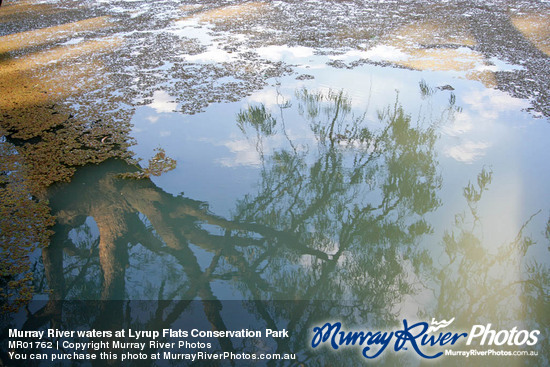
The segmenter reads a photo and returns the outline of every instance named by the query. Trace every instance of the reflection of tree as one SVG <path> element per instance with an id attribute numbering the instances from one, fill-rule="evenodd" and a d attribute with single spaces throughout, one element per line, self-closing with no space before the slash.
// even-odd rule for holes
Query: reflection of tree
<path id="1" fill-rule="evenodd" d="M 253 297 L 271 299 L 283 298 L 300 299 L 345 299 L 363 302 L 376 309 L 389 311 L 411 287 L 405 280 L 404 259 L 410 257 L 421 261 L 413 246 L 418 237 L 431 230 L 421 216 L 439 206 L 436 192 L 440 184 L 433 153 L 435 135 L 432 129 L 416 126 L 398 103 L 380 112 L 375 127 L 367 126 L 365 114 L 354 116 L 349 98 L 342 92 L 318 93 L 303 89 L 297 91 L 298 110 L 308 123 L 316 139 L 317 149 L 283 149 L 274 153 L 262 175 L 262 185 L 259 193 L 245 198 L 238 205 L 236 219 L 243 222 L 255 222 L 293 234 L 302 247 L 309 249 L 308 254 L 284 243 L 268 243 L 256 249 L 249 263 L 261 265 L 261 278 L 271 280 L 269 289 L 257 288 Z"/>
<path id="2" fill-rule="evenodd" d="M 130 303 L 104 303 L 96 311 L 97 328 L 128 327 L 150 330 L 169 326 L 190 310 L 190 300 L 201 300 L 204 316 L 215 330 L 229 329 L 232 321 L 224 315 L 214 287 L 221 284 L 240 292 L 236 298 L 292 301 L 277 303 L 250 302 L 246 309 L 254 326 L 297 330 L 290 339 L 280 340 L 275 347 L 278 352 L 299 351 L 301 361 L 310 364 L 340 364 L 351 356 L 347 352 L 323 354 L 309 353 L 302 344 L 308 339 L 308 327 L 333 316 L 350 325 L 390 326 L 399 321 L 398 314 L 406 296 L 415 292 L 419 275 L 430 269 L 439 291 L 435 315 L 444 318 L 451 314 L 468 322 L 480 322 L 477 317 L 499 311 L 499 320 L 509 320 L 514 309 L 544 325 L 548 271 L 538 264 L 532 264 L 517 284 L 492 272 L 524 255 L 530 243 L 522 236 L 495 258 L 488 255 L 461 221 L 456 232 L 450 232 L 444 237 L 449 263 L 438 268 L 418 245 L 420 239 L 432 229 L 423 217 L 439 205 L 437 194 L 440 184 L 433 148 L 436 138 L 433 127 L 414 123 L 398 102 L 379 112 L 376 121 L 367 121 L 366 114 L 355 115 L 348 98 L 342 93 L 316 93 L 300 89 L 296 94 L 297 109 L 313 131 L 311 143 L 307 148 L 296 142 L 265 156 L 259 192 L 242 198 L 231 221 L 210 213 L 206 203 L 165 193 L 148 180 L 126 180 L 119 175 L 129 169 L 126 163 L 113 160 L 98 167 L 86 167 L 79 172 L 70 186 L 56 189 L 51 197 L 52 207 L 59 220 L 52 246 L 43 251 L 44 274 L 52 291 L 51 302 L 31 317 L 27 326 L 35 328 L 48 320 L 59 323 L 60 306 L 54 299 L 174 299 L 179 301 L 152 304 L 149 318 L 142 322 L 128 318 L 126 307 L 139 307 Z M 263 128 L 261 119 L 242 127 L 254 129 L 257 138 L 267 139 L 283 133 L 284 124 L 276 124 L 272 115 L 266 111 L 263 115 L 270 129 Z M 471 185 L 464 191 L 472 214 L 492 176 L 483 172 L 477 186 Z M 506 314 L 501 303 L 514 295 L 526 296 Z M 503 291 L 495 303 L 488 302 L 495 293 L 489 284 L 495 275 Z M 219 338 L 220 346 L 227 351 L 250 347 Z M 73 240 L 75 228 L 79 228 L 87 244 Z M 99 239 L 89 231 L 91 216 L 98 227 Z M 164 273 L 151 272 L 151 266 L 164 268 Z M 144 279 L 133 280 L 140 273 Z"/>
<path id="3" fill-rule="evenodd" d="M 48 210 L 48 203 L 44 201 L 46 188 L 55 182 L 69 181 L 78 166 L 100 162 L 113 157 L 129 159 L 131 155 L 127 150 L 132 141 L 128 135 L 130 117 L 127 109 L 106 107 L 113 100 L 101 99 L 101 103 L 81 103 L 77 113 L 67 107 L 66 100 L 70 98 L 84 98 L 83 87 L 91 88 L 97 86 L 107 93 L 104 59 L 117 45 L 116 40 L 103 37 L 99 40 L 87 41 L 77 45 L 67 45 L 51 48 L 52 42 L 66 38 L 68 34 L 97 31 L 109 27 L 105 17 L 92 17 L 70 21 L 63 15 L 63 24 L 37 26 L 48 17 L 34 13 L 32 4 L 10 4 L 8 12 L 0 15 L 1 23 L 5 24 L 8 13 L 25 13 L 29 18 L 17 25 L 12 24 L 1 31 L 0 70 L 0 87 L 4 92 L 0 104 L 0 154 L 2 162 L 0 169 L 9 184 L 0 186 L 0 265 L 2 276 L 2 300 L 14 301 L 11 305 L 20 305 L 29 298 L 29 285 L 33 273 L 29 270 L 34 248 L 47 246 L 53 220 Z M 39 29 L 22 31 L 31 24 Z M 39 23 L 35 22 L 34 16 L 41 18 Z M 102 113 L 107 108 L 111 113 Z"/>
<path id="4" fill-rule="evenodd" d="M 264 104 L 256 106 L 252 105 L 248 106 L 246 110 L 241 111 L 237 116 L 237 124 L 242 133 L 246 135 L 248 126 L 252 127 L 255 131 L 256 147 L 258 151 L 263 151 L 262 142 L 262 136 L 269 136 L 273 135 L 277 123 L 275 118 L 273 118 L 270 112 L 266 110 Z"/>
<path id="5" fill-rule="evenodd" d="M 255 129 L 257 133 L 257 136 L 263 135 L 268 136 L 273 134 L 276 125 L 276 121 L 266 109 L 264 105 L 257 106 L 249 106 L 245 111 L 241 111 L 237 116 L 237 123 L 242 132 L 246 133 L 245 125 L 249 125 Z"/>
<path id="6" fill-rule="evenodd" d="M 364 114 L 355 117 L 349 98 L 343 93 L 313 93 L 303 89 L 296 93 L 300 114 L 309 124 L 315 138 L 311 146 L 304 150 L 295 142 L 290 142 L 291 149 L 281 149 L 269 155 L 262 171 L 261 190 L 255 195 L 246 197 L 239 203 L 234 218 L 229 220 L 211 214 L 204 203 L 182 197 L 174 197 L 158 189 L 148 180 L 128 180 L 120 178 L 120 173 L 128 171 L 128 165 L 117 160 L 82 169 L 67 188 L 60 188 L 51 195 L 51 203 L 58 220 L 54 241 L 43 253 L 44 273 L 52 293 L 50 306 L 42 311 L 57 310 L 54 299 L 129 299 L 135 291 L 129 274 L 136 266 L 141 274 L 146 273 L 144 254 L 152 254 L 148 261 L 160 261 L 171 269 L 159 278 L 144 280 L 152 285 L 149 299 L 204 299 L 204 313 L 214 329 L 223 330 L 226 326 L 212 285 L 220 282 L 240 291 L 240 298 L 277 300 L 347 300 L 366 317 L 380 323 L 393 322 L 403 296 L 414 291 L 408 272 L 417 269 L 427 258 L 413 246 L 431 227 L 421 218 L 440 204 L 436 196 L 440 183 L 433 151 L 435 135 L 431 127 L 416 126 L 397 102 L 379 113 L 378 121 L 368 124 Z M 295 304 L 283 302 L 274 308 L 260 303 L 251 304 L 251 310 L 269 327 L 280 327 L 281 318 L 290 320 L 288 328 L 307 324 L 344 306 L 327 303 L 304 302 Z M 276 130 L 276 120 L 263 106 L 244 111 L 238 121 L 244 130 L 254 128 L 257 140 L 281 133 L 288 139 L 288 134 Z M 68 237 L 74 228 L 87 228 L 87 217 L 93 217 L 99 231 L 99 242 L 91 237 L 88 245 L 74 244 Z M 171 318 L 159 312 L 151 324 L 169 324 Z M 205 264 L 194 248 L 210 253 L 209 264 Z M 305 340 L 308 328 L 303 328 L 293 341 Z M 289 350 L 289 341 L 282 340 L 276 350 Z M 174 305 L 174 310 L 185 311 L 188 301 Z M 121 309 L 109 313 L 116 319 L 120 319 Z M 220 340 L 226 351 L 235 347 Z"/>
<path id="7" fill-rule="evenodd" d="M 550 274 L 547 264 L 531 258 L 527 253 L 536 242 L 524 233 L 529 223 L 538 213 L 525 222 L 514 239 L 496 248 L 489 248 L 482 240 L 481 235 L 482 221 L 477 212 L 477 208 L 492 179 L 492 172 L 485 169 L 478 175 L 477 185 L 470 183 L 464 189 L 464 194 L 469 210 L 456 216 L 455 227 L 450 231 L 446 231 L 443 240 L 446 258 L 444 265 L 436 266 L 432 278 L 437 281 L 438 294 L 436 316 L 442 319 L 456 317 L 461 327 L 468 328 L 476 324 L 490 323 L 497 329 L 509 329 L 513 326 L 517 326 L 519 330 L 541 330 L 541 335 L 547 335 L 549 318 L 548 313 L 549 304 L 548 297 L 550 282 Z M 539 351 L 544 356 L 548 356 L 548 343 L 538 343 Z M 528 359 L 521 363 L 529 363 Z"/>
<path id="8" fill-rule="evenodd" d="M 283 13 L 277 18 L 279 23 L 275 27 L 282 30 L 291 29 L 285 36 L 285 43 L 319 48 L 338 49 L 345 47 L 356 50 L 372 49 L 377 46 L 394 46 L 409 55 L 401 60 L 387 60 L 383 65 L 392 64 L 422 70 L 464 71 L 466 78 L 480 81 L 490 88 L 497 88 L 515 97 L 529 100 L 534 110 L 548 117 L 550 112 L 547 82 L 550 72 L 548 60 L 548 15 L 550 11 L 548 3 L 515 1 L 488 3 L 481 6 L 471 1 L 457 3 L 429 1 L 410 1 L 396 9 L 394 4 L 383 2 L 356 2 L 329 8 L 306 2 L 297 5 L 276 7 Z M 482 71 L 477 65 L 492 65 L 495 57 L 502 61 L 519 66 L 516 70 Z M 352 67 L 371 60 L 363 60 L 347 64 L 339 60 L 330 64 L 336 67 Z M 251 42 L 257 44 L 264 40 L 261 35 L 251 34 Z M 377 14 L 376 19 L 364 15 Z M 346 21 L 341 21 L 344 12 Z"/>

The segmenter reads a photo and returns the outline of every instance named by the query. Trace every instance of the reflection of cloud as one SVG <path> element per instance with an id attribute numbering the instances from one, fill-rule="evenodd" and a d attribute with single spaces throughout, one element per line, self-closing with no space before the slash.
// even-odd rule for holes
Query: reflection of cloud
<path id="1" fill-rule="evenodd" d="M 184 56 L 185 60 L 191 62 L 206 63 L 231 62 L 237 60 L 238 54 L 231 54 L 220 48 L 224 45 L 215 41 L 210 33 L 208 27 L 200 26 L 194 21 L 185 20 L 176 22 L 169 32 L 185 39 L 191 39 L 206 47 L 206 51 L 194 55 L 187 54 Z"/>
<path id="2" fill-rule="evenodd" d="M 219 159 L 216 161 L 226 167 L 245 166 L 259 166 L 262 162 L 262 157 L 260 153 L 261 151 L 267 160 L 275 151 L 288 148 L 288 140 L 293 141 L 297 152 L 303 152 L 316 141 L 314 134 L 305 126 L 304 130 L 298 129 L 298 132 L 291 129 L 286 129 L 286 136 L 279 134 L 266 138 L 262 138 L 259 146 L 257 146 L 257 139 L 253 137 L 249 139 L 235 136 L 226 141 L 210 141 L 213 145 L 226 147 L 230 152 L 228 155 Z M 258 148 L 262 149 L 259 153 Z"/>
<path id="3" fill-rule="evenodd" d="M 309 57 L 313 56 L 314 52 L 312 48 L 302 46 L 290 47 L 285 45 L 283 46 L 279 46 L 273 45 L 259 48 L 255 51 L 262 57 L 274 61 L 278 61 L 285 60 L 289 58 L 297 59 Z"/>
<path id="4" fill-rule="evenodd" d="M 379 45 L 374 47 L 363 53 L 363 57 L 369 59 L 373 61 L 396 61 L 405 60 L 409 58 L 407 54 L 403 52 L 399 49 L 393 46 L 383 45 Z"/>
<path id="5" fill-rule="evenodd" d="M 174 111 L 176 107 L 176 103 L 173 101 L 171 96 L 167 92 L 163 91 L 155 91 L 153 95 L 153 102 L 149 106 L 157 111 L 157 113 L 169 113 Z"/>
<path id="6" fill-rule="evenodd" d="M 338 55 L 331 56 L 331 59 L 336 60 L 340 60 L 351 61 L 355 59 L 368 59 L 374 61 L 398 61 L 407 60 L 409 56 L 398 48 L 393 46 L 383 45 L 378 45 L 366 51 L 358 50 L 351 50 L 342 54 Z"/>
<path id="7" fill-rule="evenodd" d="M 503 71 L 507 71 L 524 70 L 524 67 L 520 65 L 511 64 L 499 59 L 493 56 L 488 63 L 484 63 L 483 65 L 480 65 L 475 69 L 479 71 L 484 71 L 486 70 L 494 72 Z"/>
<path id="8" fill-rule="evenodd" d="M 200 43 L 206 46 L 211 45 L 213 38 L 209 32 L 209 28 L 204 26 L 200 26 L 199 23 L 193 20 L 180 20 L 173 23 L 171 27 L 166 29 L 165 31 L 169 32 L 185 39 L 194 39 Z"/>
<path id="9" fill-rule="evenodd" d="M 145 118 L 151 123 L 152 124 L 153 124 L 157 122 L 158 122 L 159 118 L 159 116 L 151 115 Z"/>
<path id="10" fill-rule="evenodd" d="M 356 59 L 367 58 L 366 52 L 365 51 L 357 50 L 352 50 L 342 54 L 336 55 L 331 56 L 331 59 L 336 60 L 342 60 L 349 61 L 353 59 Z"/>
<path id="11" fill-rule="evenodd" d="M 487 143 L 479 142 L 466 141 L 460 145 L 447 148 L 445 152 L 446 155 L 458 161 L 466 163 L 471 163 L 481 157 L 485 155 L 485 150 L 491 146 Z"/>
<path id="12" fill-rule="evenodd" d="M 268 109 L 281 103 L 281 104 L 291 99 L 291 97 L 287 96 L 279 95 L 277 90 L 271 89 L 264 89 L 254 93 L 245 100 L 249 103 L 260 103 L 264 105 Z"/>
<path id="13" fill-rule="evenodd" d="M 466 113 L 458 113 L 455 118 L 450 125 L 444 126 L 442 130 L 444 134 L 451 136 L 458 136 L 464 134 L 473 130 L 475 125 L 472 123 L 472 119 L 470 115 Z"/>
<path id="14" fill-rule="evenodd" d="M 210 47 L 208 51 L 199 54 L 193 55 L 186 55 L 185 57 L 186 61 L 195 62 L 209 62 L 213 63 L 222 62 L 229 62 L 237 60 L 235 56 L 223 50 L 219 49 L 215 47 Z"/>
<path id="15" fill-rule="evenodd" d="M 481 116 L 486 119 L 496 120 L 502 111 L 516 111 L 529 107 L 529 102 L 521 99 L 515 98 L 504 92 L 493 89 L 483 89 L 481 90 L 475 90 L 464 95 L 463 99 L 464 103 L 469 104 L 474 110 L 478 111 Z"/>
<path id="16" fill-rule="evenodd" d="M 506 114 L 528 107 L 528 101 L 515 98 L 504 92 L 493 89 L 478 89 L 476 90 L 470 90 L 461 95 L 464 112 L 455 114 L 455 119 L 449 124 L 443 127 L 442 131 L 445 135 L 453 137 L 461 137 L 459 144 L 448 144 L 444 150 L 445 155 L 463 163 L 472 163 L 485 155 L 487 150 L 499 140 L 499 134 L 495 133 L 495 129 L 498 129 L 501 120 L 506 118 Z"/>
<path id="17" fill-rule="evenodd" d="M 223 166 L 228 167 L 232 167 L 244 165 L 247 166 L 257 166 L 261 164 L 261 160 L 257 150 L 255 146 L 245 139 L 241 139 L 239 140 L 234 140 L 223 143 L 234 155 L 231 157 L 225 157 L 220 159 L 219 161 Z"/>

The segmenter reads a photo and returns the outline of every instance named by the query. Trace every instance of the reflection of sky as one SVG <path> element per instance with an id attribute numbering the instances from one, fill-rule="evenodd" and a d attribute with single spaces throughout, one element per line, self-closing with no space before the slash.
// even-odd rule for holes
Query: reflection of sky
<path id="1" fill-rule="evenodd" d="M 148 105 L 154 109 L 157 114 L 174 112 L 177 106 L 175 103 L 173 98 L 171 98 L 169 94 L 164 91 L 155 91 L 152 98 L 154 100 Z M 149 121 L 154 122 L 159 118 L 153 115 L 149 117 Z"/>
<path id="2" fill-rule="evenodd" d="M 475 183 L 477 175 L 484 167 L 494 171 L 493 180 L 480 205 L 479 212 L 483 222 L 482 235 L 483 247 L 493 249 L 515 238 L 523 223 L 540 209 L 548 211 L 550 204 L 548 193 L 550 177 L 540 169 L 547 166 L 545 138 L 550 126 L 543 120 L 538 120 L 522 110 L 529 106 L 528 101 L 516 99 L 501 91 L 486 88 L 481 83 L 465 79 L 456 73 L 440 71 L 417 71 L 366 64 L 352 69 L 331 67 L 328 63 L 332 60 L 341 60 L 347 63 L 366 58 L 376 61 L 397 61 L 405 59 L 406 55 L 395 47 L 383 46 L 363 51 L 351 51 L 338 56 L 315 55 L 314 50 L 306 47 L 270 46 L 256 50 L 260 57 L 294 65 L 294 74 L 273 80 L 263 89 L 238 102 L 209 105 L 206 112 L 190 116 L 172 112 L 176 105 L 168 94 L 162 91 L 155 92 L 152 103 L 137 110 L 134 119 L 134 135 L 138 143 L 134 150 L 140 158 L 148 159 L 159 145 L 179 163 L 177 169 L 154 179 L 155 184 L 174 195 L 183 192 L 187 197 L 208 202 L 212 213 L 229 217 L 239 199 L 257 192 L 263 166 L 274 151 L 289 148 L 288 138 L 300 149 L 315 155 L 315 138 L 306 120 L 298 114 L 295 91 L 306 86 L 310 92 L 344 91 L 353 101 L 353 113 L 357 116 L 366 113 L 366 124 L 377 127 L 377 111 L 393 106 L 397 98 L 414 123 L 428 125 L 445 115 L 451 96 L 456 96 L 456 105 L 461 108 L 449 119 L 436 126 L 439 136 L 436 147 L 443 187 L 438 194 L 443 206 L 426 217 L 434 228 L 434 234 L 422 242 L 427 247 L 440 246 L 444 229 L 452 229 L 455 215 L 467 209 L 461 190 L 470 182 Z M 257 140 L 256 132 L 249 126 L 245 136 L 237 126 L 236 117 L 239 110 L 262 103 L 277 121 L 277 134 Z M 423 291 L 414 298 L 406 297 L 400 307 L 404 313 L 411 315 L 429 303 L 430 295 Z M 239 292 L 228 281 L 220 280 L 212 283 L 213 292 L 223 298 L 238 298 Z M 214 62 L 218 56 L 209 53 L 219 46 L 210 44 L 207 52 L 195 56 L 197 62 Z M 211 255 L 192 247 L 202 266 L 208 265 Z M 533 228 L 542 229 L 549 213 L 545 212 L 533 219 Z M 419 86 L 421 79 L 432 88 L 432 96 L 422 98 Z M 505 70 L 508 66 L 493 59 L 493 69 Z M 314 79 L 298 80 L 297 75 L 310 74 Z M 279 105 L 289 100 L 291 107 L 280 110 Z M 453 91 L 437 89 L 447 85 L 453 86 Z M 280 132 L 284 121 L 286 136 Z M 211 40 L 202 39 L 203 44 L 208 45 Z M 307 260 L 299 265 L 307 267 Z M 409 277 L 416 277 L 411 270 Z"/>
<path id="3" fill-rule="evenodd" d="M 263 103 L 274 116 L 280 118 L 277 103 L 289 100 L 294 103 L 294 91 L 302 86 L 321 91 L 344 89 L 351 98 L 357 115 L 365 111 L 370 119 L 374 119 L 377 110 L 386 107 L 394 101 L 399 90 L 399 100 L 414 119 L 425 118 L 426 114 L 439 114 L 450 96 L 450 91 L 437 91 L 428 104 L 419 98 L 418 82 L 423 78 L 434 87 L 451 83 L 454 87 L 458 105 L 463 108 L 454 119 L 441 128 L 442 136 L 440 149 L 444 155 L 462 163 L 470 163 L 485 158 L 487 150 L 499 147 L 499 140 L 512 132 L 511 128 L 517 119 L 530 120 L 520 110 L 529 106 L 527 101 L 516 99 L 503 92 L 485 88 L 479 83 L 458 79 L 448 79 L 444 73 L 429 73 L 379 67 L 367 65 L 350 70 L 338 69 L 327 66 L 322 69 L 310 68 L 306 65 L 298 68 L 293 76 L 282 79 L 280 88 L 270 87 L 257 91 L 240 103 L 222 104 L 209 107 L 208 112 L 194 116 L 187 116 L 171 113 L 176 106 L 166 92 L 160 91 L 155 92 L 152 104 L 137 111 L 135 131 L 143 131 L 149 142 L 138 139 L 140 147 L 146 144 L 153 148 L 159 145 L 166 149 L 169 154 L 185 162 L 192 156 L 194 161 L 201 160 L 201 170 L 211 166 L 213 172 L 221 166 L 243 169 L 247 166 L 254 171 L 261 162 L 254 139 L 247 139 L 236 126 L 235 117 L 239 110 L 249 105 Z M 312 138 L 306 123 L 292 109 L 285 109 L 287 133 L 292 134 L 294 139 L 300 138 L 308 140 Z M 285 145 L 287 140 L 279 135 L 262 139 L 262 146 L 265 152 L 272 151 Z M 314 80 L 300 81 L 294 79 L 295 74 L 308 73 L 315 76 Z M 310 58 L 316 57 L 302 50 L 295 53 Z M 254 131 L 249 131 L 250 138 L 254 138 Z M 189 166 L 185 168 L 180 168 L 188 172 Z"/>
<path id="4" fill-rule="evenodd" d="M 206 47 L 206 51 L 192 55 L 181 55 L 187 62 L 201 63 L 219 63 L 236 61 L 238 58 L 238 54 L 230 53 L 222 49 L 223 43 L 215 40 L 217 39 L 211 35 L 209 27 L 205 25 L 200 25 L 198 22 L 190 20 L 188 20 L 174 22 L 172 26 L 168 31 L 173 34 L 185 38 L 196 40 L 202 45 Z"/>
<path id="5" fill-rule="evenodd" d="M 273 61 L 283 61 L 287 62 L 292 63 L 296 62 L 297 60 L 306 59 L 314 55 L 314 49 L 307 47 L 301 46 L 297 46 L 291 47 L 286 45 L 278 46 L 273 45 L 259 48 L 256 51 L 260 57 Z"/>
<path id="6" fill-rule="evenodd" d="M 346 52 L 341 55 L 331 56 L 331 59 L 336 60 L 344 60 L 342 61 L 350 62 L 362 59 L 367 59 L 373 61 L 379 62 L 384 61 L 400 61 L 408 59 L 410 56 L 408 55 L 398 48 L 390 45 L 378 45 L 364 51 L 358 50 L 351 50 Z"/>
<path id="7" fill-rule="evenodd" d="M 438 196 L 443 206 L 425 216 L 435 233 L 420 239 L 420 245 L 429 248 L 434 260 L 445 258 L 440 246 L 444 230 L 452 230 L 455 216 L 467 210 L 462 188 L 470 182 L 475 183 L 477 175 L 484 167 L 493 171 L 493 180 L 478 209 L 482 224 L 480 241 L 493 255 L 498 247 L 513 240 L 526 220 L 536 213 L 526 232 L 539 240 L 550 210 L 547 136 L 550 128 L 547 121 L 534 119 L 522 110 L 529 107 L 529 101 L 519 99 L 466 78 L 466 70 L 422 71 L 379 66 L 374 63 L 418 66 L 415 61 L 430 61 L 437 50 L 402 49 L 386 43 L 369 48 L 364 44 L 355 49 L 331 50 L 299 46 L 273 45 L 250 50 L 243 35 L 224 32 L 213 33 L 211 26 L 193 21 L 174 21 L 164 30 L 140 30 L 119 34 L 129 38 L 134 32 L 158 34 L 167 32 L 194 46 L 199 53 L 175 55 L 177 60 L 149 70 L 167 77 L 180 61 L 199 64 L 238 63 L 244 52 L 253 51 L 260 59 L 292 65 L 292 75 L 267 80 L 268 85 L 238 102 L 211 104 L 204 113 L 189 115 L 180 113 L 173 90 L 169 93 L 157 84 L 147 105 L 137 108 L 133 121 L 133 135 L 139 144 L 132 150 L 146 162 L 158 147 L 164 148 L 169 156 L 177 160 L 178 168 L 152 180 L 158 187 L 174 195 L 182 193 L 187 197 L 208 203 L 210 212 L 230 219 L 237 201 L 248 195 L 255 196 L 260 190 L 262 169 L 269 171 L 269 158 L 277 151 L 291 149 L 289 139 L 301 154 L 309 154 L 305 161 L 311 163 L 318 152 L 315 137 L 307 121 L 298 113 L 295 91 L 305 86 L 311 92 L 343 91 L 352 100 L 355 117 L 365 113 L 367 126 L 377 128 L 377 111 L 393 107 L 397 99 L 414 123 L 428 125 L 443 116 L 452 95 L 456 96 L 456 105 L 461 108 L 453 117 L 436 126 L 439 138 L 436 144 L 438 171 L 442 176 L 443 186 Z M 126 284 L 129 298 L 156 298 L 160 280 L 167 280 L 165 294 L 171 294 L 186 286 L 185 270 L 172 256 L 153 252 L 139 244 L 132 244 L 129 251 L 129 266 L 126 272 Z M 276 134 L 257 140 L 256 130 L 248 126 L 245 134 L 237 127 L 236 116 L 242 109 L 262 103 L 277 121 Z M 487 60 L 476 50 L 460 46 L 449 52 L 453 60 L 470 66 L 469 71 L 498 72 L 521 69 L 495 58 Z M 418 288 L 416 295 L 406 295 L 391 311 L 410 318 L 427 309 L 433 301 L 432 284 Z M 242 279 L 220 279 L 210 282 L 213 293 L 221 299 L 244 298 L 236 284 Z M 312 269 L 319 260 L 310 254 L 301 254 L 282 265 L 285 271 Z M 196 256 L 201 272 L 208 268 L 214 258 L 213 252 L 191 243 L 188 247 Z M 354 198 L 363 203 L 379 201 L 380 192 L 365 185 L 353 190 Z M 96 241 L 99 237 L 97 226 L 87 219 L 90 233 L 86 236 L 74 229 L 69 235 L 73 242 Z M 422 281 L 403 253 L 397 256 L 404 269 L 405 283 L 416 284 Z M 204 76 L 205 83 L 212 86 L 227 85 L 236 80 L 229 76 L 211 80 Z M 544 239 L 530 255 L 547 258 Z M 423 79 L 431 89 L 432 96 L 422 98 L 419 84 Z M 350 257 L 345 252 L 339 259 L 335 273 L 345 268 Z M 335 254 L 340 244 L 335 240 L 333 244 L 322 249 L 329 254 Z M 362 147 L 342 141 L 341 148 L 352 152 Z M 222 235 L 219 228 L 203 228 L 211 234 Z M 175 18 L 176 14 L 155 14 L 156 18 Z M 286 101 L 292 105 L 281 112 L 279 105 Z M 268 263 L 258 267 L 267 270 L 263 275 L 270 278 Z M 76 38 L 64 44 L 80 43 L 83 38 Z M 519 278 L 518 274 L 511 271 L 506 274 L 512 278 Z M 223 49 L 227 44 L 238 47 L 230 51 Z M 132 18 L 145 13 L 140 10 L 131 14 Z M 348 69 L 352 62 L 366 62 Z M 350 167 L 351 154 L 343 160 Z M 223 42 L 230 38 L 241 42 Z M 450 86 L 452 91 L 437 87 Z M 137 48 L 132 55 L 140 55 Z M 150 225 L 141 215 L 143 223 Z"/>

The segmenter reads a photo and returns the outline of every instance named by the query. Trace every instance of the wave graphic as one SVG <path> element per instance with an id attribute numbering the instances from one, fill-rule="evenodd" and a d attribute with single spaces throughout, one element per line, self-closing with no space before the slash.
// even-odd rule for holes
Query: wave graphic
<path id="1" fill-rule="evenodd" d="M 435 332 L 440 329 L 444 328 L 450 325 L 455 319 L 454 317 L 448 321 L 446 320 L 442 320 L 438 322 L 434 319 L 436 318 L 432 318 L 431 326 L 428 328 L 427 333 L 434 332 Z"/>

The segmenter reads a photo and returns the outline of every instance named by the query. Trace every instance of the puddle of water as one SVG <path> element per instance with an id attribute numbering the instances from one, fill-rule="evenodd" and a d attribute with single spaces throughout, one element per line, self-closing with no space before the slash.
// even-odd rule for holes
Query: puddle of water
<path id="1" fill-rule="evenodd" d="M 545 240 L 535 228 L 544 228 L 547 219 L 544 210 L 550 203 L 540 201 L 548 187 L 539 168 L 545 162 L 540 154 L 549 128 L 524 111 L 530 103 L 466 79 L 451 77 L 445 72 L 422 72 L 368 65 L 347 69 L 329 67 L 327 56 L 317 55 L 305 48 L 275 47 L 259 52 L 295 65 L 293 75 L 271 80 L 271 85 L 238 102 L 211 105 L 204 113 L 190 116 L 160 108 L 156 103 L 137 109 L 133 120 L 136 154 L 145 160 L 154 147 L 161 146 L 178 161 L 178 169 L 153 180 L 156 186 L 175 196 L 179 194 L 206 202 L 210 212 L 238 221 L 260 223 L 298 236 L 309 251 L 320 251 L 327 256 L 337 255 L 333 276 L 343 276 L 339 282 L 355 284 L 360 278 L 343 270 L 369 264 L 372 259 L 357 260 L 359 250 L 393 241 L 399 248 L 402 276 L 416 279 L 418 270 L 409 261 L 439 262 L 451 255 L 441 240 L 451 233 L 466 230 L 453 223 L 456 215 L 465 214 L 467 226 L 480 241 L 478 249 L 487 260 L 502 250 L 503 245 L 514 241 L 525 223 L 541 246 L 532 246 L 526 256 L 514 251 L 507 260 L 522 259 L 525 263 L 546 257 Z M 328 280 L 318 279 L 313 269 L 331 262 L 307 253 L 290 260 L 288 254 L 307 250 L 292 246 L 272 254 L 256 269 L 262 279 L 271 281 L 276 290 L 261 295 L 267 299 L 312 297 L 324 299 L 328 295 L 288 281 L 290 274 L 319 282 L 331 293 L 334 286 Z M 343 249 L 341 234 L 354 210 L 371 210 L 399 228 L 395 233 L 372 239 L 368 229 L 357 242 L 344 244 L 358 250 Z M 254 286 L 245 275 L 211 281 L 212 295 L 219 299 L 242 299 L 250 296 L 248 287 Z M 480 172 L 491 172 L 491 183 L 483 187 L 483 199 L 469 198 L 478 220 L 471 215 L 462 191 L 471 182 L 475 187 Z M 411 292 L 393 307 L 416 311 L 434 306 L 435 299 L 426 296 L 426 292 Z M 380 138 L 390 123 L 387 119 L 401 109 L 410 120 L 409 131 L 395 131 L 389 142 Z M 203 272 L 212 263 L 213 252 L 193 244 L 191 248 Z M 423 234 L 406 240 L 400 237 L 407 226 L 420 226 L 424 222 L 429 230 Z M 379 152 L 371 142 L 353 134 L 356 128 L 366 128 L 378 144 L 389 144 Z M 219 274 L 235 271 L 234 265 L 217 260 Z M 332 142 L 327 129 L 340 107 Z M 362 295 L 344 287 L 338 291 L 353 299 Z M 416 251 L 428 250 L 430 255 L 407 255 L 413 247 Z M 513 282 L 526 275 L 520 271 L 507 280 Z M 357 169 L 358 162 L 371 160 L 366 168 Z M 301 73 L 307 73 L 313 77 L 300 81 Z M 342 92 L 342 106 L 335 102 Z M 371 219 L 370 226 L 383 225 Z M 267 248 L 260 246 L 256 250 L 270 252 Z M 394 199 L 397 209 L 389 204 Z M 416 142 L 412 136 L 420 134 Z"/>
<path id="2" fill-rule="evenodd" d="M 548 60 L 539 54 L 541 29 L 525 25 L 527 17 L 518 17 L 513 26 L 537 42 L 511 51 L 487 46 L 498 40 L 481 36 L 490 17 L 483 11 L 438 4 L 428 20 L 417 21 L 423 10 L 402 5 L 390 11 L 387 5 L 339 3 L 329 10 L 318 1 L 292 5 L 285 2 L 177 6 L 172 2 L 96 2 L 91 20 L 113 18 L 108 28 L 97 29 L 93 21 L 77 23 L 89 27 L 72 37 L 62 34 L 6 50 L 21 58 L 8 59 L 12 72 L 72 74 L 61 51 L 74 48 L 74 57 L 87 70 L 99 65 L 99 73 L 83 72 L 89 78 L 61 91 L 55 102 L 79 107 L 79 118 L 110 118 L 132 128 L 118 132 L 117 139 L 134 138 L 134 155 L 145 163 L 160 149 L 177 161 L 177 167 L 161 176 L 143 180 L 122 179 L 119 174 L 135 170 L 128 162 L 112 161 L 79 169 L 69 185 L 56 185 L 50 192 L 51 209 L 57 217 L 56 233 L 36 270 L 37 297 L 48 298 L 47 288 L 53 289 L 51 298 L 144 300 L 299 300 L 346 301 L 371 307 L 364 313 L 391 323 L 404 317 L 452 314 L 467 326 L 485 319 L 505 323 L 520 319 L 534 327 L 540 324 L 545 300 L 530 285 L 548 289 L 549 172 L 545 169 L 548 154 L 547 91 L 540 87 L 546 69 L 535 67 Z M 91 51 L 101 48 L 101 63 L 87 64 L 82 45 Z M 443 9 L 458 17 L 455 23 L 436 22 Z M 101 146 L 108 137 L 97 133 L 88 143 Z M 45 73 L 41 60 L 54 60 L 60 59 Z M 12 140 L 11 125 L 3 123 L 4 134 Z M 295 23 L 299 14 L 312 22 Z M 366 13 L 374 25 L 362 23 Z M 112 44 L 96 44 L 97 40 L 111 40 Z M 28 97 L 29 107 L 38 102 Z"/>

